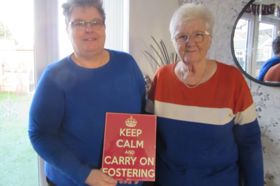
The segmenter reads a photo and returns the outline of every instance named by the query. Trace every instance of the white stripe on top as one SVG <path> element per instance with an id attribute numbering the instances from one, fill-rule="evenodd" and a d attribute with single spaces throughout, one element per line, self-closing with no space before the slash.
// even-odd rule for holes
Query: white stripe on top
<path id="1" fill-rule="evenodd" d="M 235 116 L 230 108 L 212 108 L 193 106 L 188 106 L 170 103 L 161 102 L 159 101 L 155 101 L 154 104 L 154 112 L 157 116 L 162 117 L 178 120 L 194 122 L 205 124 L 222 125 L 226 124 L 232 120 Z M 250 107 L 245 110 L 245 111 L 237 113 L 237 115 L 235 119 L 235 123 L 240 124 L 245 124 L 254 121 L 256 117 L 256 112 L 252 112 L 254 111 L 254 106 L 250 106 Z"/>

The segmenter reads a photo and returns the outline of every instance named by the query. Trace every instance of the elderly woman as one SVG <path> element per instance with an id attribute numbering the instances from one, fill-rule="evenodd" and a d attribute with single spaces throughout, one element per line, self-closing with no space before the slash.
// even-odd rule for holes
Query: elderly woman
<path id="1" fill-rule="evenodd" d="M 263 169 L 262 150 L 260 138 L 260 130 L 256 116 L 253 100 L 247 85 L 241 73 L 234 67 L 207 58 L 207 52 L 211 46 L 214 20 L 212 15 L 207 8 L 201 5 L 185 4 L 174 13 L 170 23 L 170 32 L 174 47 L 180 59 L 177 63 L 164 66 L 157 71 L 150 91 L 149 98 L 154 104 L 153 111 L 158 117 L 157 176 L 156 184 L 160 186 L 238 186 L 242 180 L 244 186 L 263 186 Z"/>
<path id="2" fill-rule="evenodd" d="M 61 60 L 48 66 L 45 70 L 41 78 L 35 93 L 30 110 L 29 136 L 33 146 L 36 151 L 46 162 L 45 166 L 46 174 L 49 185 L 62 186 L 81 186 L 85 185 L 96 186 L 114 186 L 118 184 L 116 180 L 102 173 L 101 166 L 102 151 L 105 116 L 105 112 L 141 113 L 145 99 L 145 89 L 143 76 L 134 59 L 129 54 L 111 50 L 104 48 L 105 36 L 105 13 L 99 0 L 67 0 L 63 6 L 67 31 L 73 47 L 73 53 Z"/>

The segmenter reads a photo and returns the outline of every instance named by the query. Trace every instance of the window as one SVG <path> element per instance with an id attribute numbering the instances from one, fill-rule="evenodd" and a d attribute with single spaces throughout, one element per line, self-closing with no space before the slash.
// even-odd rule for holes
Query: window
<path id="1" fill-rule="evenodd" d="M 248 70 L 247 67 L 248 60 L 247 59 L 246 53 L 248 46 L 248 34 L 249 28 L 248 30 L 249 24 L 248 20 L 244 19 L 240 19 L 237 24 L 235 34 L 236 32 L 235 38 L 234 36 L 235 50 L 235 55 L 237 58 L 242 68 L 247 71 Z"/>
<path id="2" fill-rule="evenodd" d="M 247 14 L 246 13 L 238 22 L 236 28 L 234 39 L 235 47 L 235 54 L 243 70 L 250 74 L 256 78 L 262 65 L 265 61 L 273 56 L 272 48 L 272 44 L 273 38 L 275 38 L 279 21 L 275 16 L 270 16 L 262 17 L 261 21 L 260 19 L 261 18 Z"/>
<path id="3" fill-rule="evenodd" d="M 258 39 L 256 62 L 256 68 L 255 73 L 256 75 L 259 74 L 259 71 L 261 67 L 265 62 L 266 60 L 271 58 L 273 56 L 272 45 L 273 38 L 275 38 L 275 34 L 274 34 L 276 30 L 275 26 L 273 23 L 269 23 L 261 22 L 259 24 L 258 34 L 259 32 L 257 41 Z"/>
<path id="4" fill-rule="evenodd" d="M 33 32 L 34 26 L 33 19 L 33 0 L 17 1 L 18 0 L 0 1 L 0 150 L 0 172 L 1 178 L 0 185 L 11 186 L 17 185 L 26 186 L 38 186 L 38 173 L 37 157 L 30 144 L 27 133 L 28 121 L 28 112 L 34 86 L 34 61 L 33 38 Z"/>

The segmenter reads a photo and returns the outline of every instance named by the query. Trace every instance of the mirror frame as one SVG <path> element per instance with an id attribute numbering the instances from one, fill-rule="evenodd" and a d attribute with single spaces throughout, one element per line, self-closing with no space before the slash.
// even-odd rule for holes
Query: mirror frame
<path id="1" fill-rule="evenodd" d="M 250 0 L 244 7 L 240 13 L 239 14 L 237 18 L 234 23 L 231 35 L 231 52 L 235 63 L 245 76 L 249 79 L 253 81 L 262 85 L 270 86 L 275 87 L 280 87 L 280 82 L 278 83 L 272 82 L 268 82 L 257 80 L 257 79 L 253 77 L 242 68 L 240 64 L 235 55 L 234 45 L 234 41 L 235 29 L 239 20 L 242 16 L 246 10 L 255 0 Z"/>

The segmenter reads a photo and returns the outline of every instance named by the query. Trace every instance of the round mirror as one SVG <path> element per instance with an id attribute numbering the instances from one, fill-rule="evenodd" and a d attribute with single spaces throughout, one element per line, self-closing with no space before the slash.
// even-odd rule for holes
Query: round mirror
<path id="1" fill-rule="evenodd" d="M 247 77 L 252 80 L 258 83 L 270 86 L 280 86 L 280 80 L 271 80 L 267 78 L 272 68 L 273 67 L 280 66 L 280 52 L 279 50 L 279 54 L 276 54 L 272 46 L 273 41 L 278 37 L 280 38 L 280 4 L 279 0 L 250 0 L 250 2 L 245 5 L 235 22 L 231 37 L 231 48 L 234 59 L 236 64 Z M 280 77 L 280 68 L 278 68 L 278 77 Z M 277 57 L 279 60 L 276 60 Z M 262 78 L 265 76 L 266 78 Z"/>

